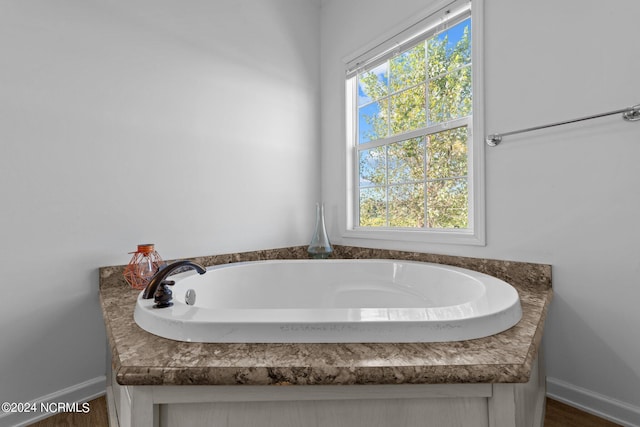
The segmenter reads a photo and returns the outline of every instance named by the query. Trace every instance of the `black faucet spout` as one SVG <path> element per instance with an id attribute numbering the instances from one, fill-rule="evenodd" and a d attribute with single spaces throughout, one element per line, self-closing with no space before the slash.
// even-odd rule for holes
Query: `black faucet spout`
<path id="1" fill-rule="evenodd" d="M 160 284 L 172 273 L 176 270 L 182 268 L 193 268 L 201 275 L 207 272 L 203 266 L 193 262 L 184 260 L 175 262 L 158 271 L 152 278 L 144 290 L 142 296 L 143 299 L 153 299 Z"/>

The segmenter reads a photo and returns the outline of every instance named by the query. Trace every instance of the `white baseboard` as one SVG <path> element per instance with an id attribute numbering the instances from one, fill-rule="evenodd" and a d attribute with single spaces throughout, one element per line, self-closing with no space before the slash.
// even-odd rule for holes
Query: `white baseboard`
<path id="1" fill-rule="evenodd" d="M 76 403 L 83 403 L 94 399 L 105 394 L 106 384 L 106 376 L 101 376 L 52 393 L 33 400 L 29 403 L 35 411 L 25 412 L 0 413 L 0 427 L 23 427 L 55 414 L 51 412 L 41 412 L 40 409 L 44 406 L 48 408 L 50 404 L 56 404 L 61 402 Z"/>
<path id="2" fill-rule="evenodd" d="M 635 406 L 600 394 L 568 383 L 554 378 L 547 377 L 547 396 L 551 398 L 602 418 L 616 423 L 626 427 L 640 427 L 640 407 Z"/>

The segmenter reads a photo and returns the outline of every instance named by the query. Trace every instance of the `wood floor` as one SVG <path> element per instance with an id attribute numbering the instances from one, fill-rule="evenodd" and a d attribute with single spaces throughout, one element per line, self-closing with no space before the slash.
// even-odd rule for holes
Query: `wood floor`
<path id="1" fill-rule="evenodd" d="M 618 425 L 578 410 L 572 407 L 547 398 L 546 413 L 544 427 L 617 427 Z M 69 413 L 56 415 L 31 425 L 30 427 L 109 427 L 107 415 L 106 401 L 105 397 L 101 397 L 90 402 L 90 412 L 87 414 L 81 414 Z"/>
<path id="2" fill-rule="evenodd" d="M 90 410 L 87 414 L 81 413 L 65 413 L 57 414 L 33 424 L 29 427 L 109 427 L 107 412 L 106 398 L 103 396 L 89 402 L 90 406 Z"/>
<path id="3" fill-rule="evenodd" d="M 557 401 L 547 398 L 546 410 L 544 427 L 619 427 L 619 425 L 584 412 Z"/>

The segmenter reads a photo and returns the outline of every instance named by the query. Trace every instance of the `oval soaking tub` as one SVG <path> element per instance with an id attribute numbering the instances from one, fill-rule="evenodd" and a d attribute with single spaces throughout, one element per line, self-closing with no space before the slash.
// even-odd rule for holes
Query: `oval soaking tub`
<path id="1" fill-rule="evenodd" d="M 332 343 L 355 342 L 433 342 L 456 341 L 485 337 L 509 329 L 520 320 L 522 313 L 517 291 L 506 282 L 478 272 L 444 265 L 396 260 L 339 260 L 282 260 L 243 262 L 208 267 L 205 275 L 199 275 L 192 271 L 172 276 L 174 305 L 168 308 L 155 309 L 153 299 L 138 298 L 134 313 L 136 323 L 148 332 L 167 338 L 182 341 L 232 343 Z"/>

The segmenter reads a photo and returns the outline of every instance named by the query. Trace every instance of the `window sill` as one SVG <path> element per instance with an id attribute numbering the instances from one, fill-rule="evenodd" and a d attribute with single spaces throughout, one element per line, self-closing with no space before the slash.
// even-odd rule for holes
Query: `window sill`
<path id="1" fill-rule="evenodd" d="M 471 230 L 422 230 L 380 229 L 362 228 L 358 227 L 353 229 L 348 229 L 343 232 L 343 238 L 379 240 L 389 240 L 407 242 L 412 242 L 461 245 L 486 246 L 485 236 L 475 233 Z"/>

